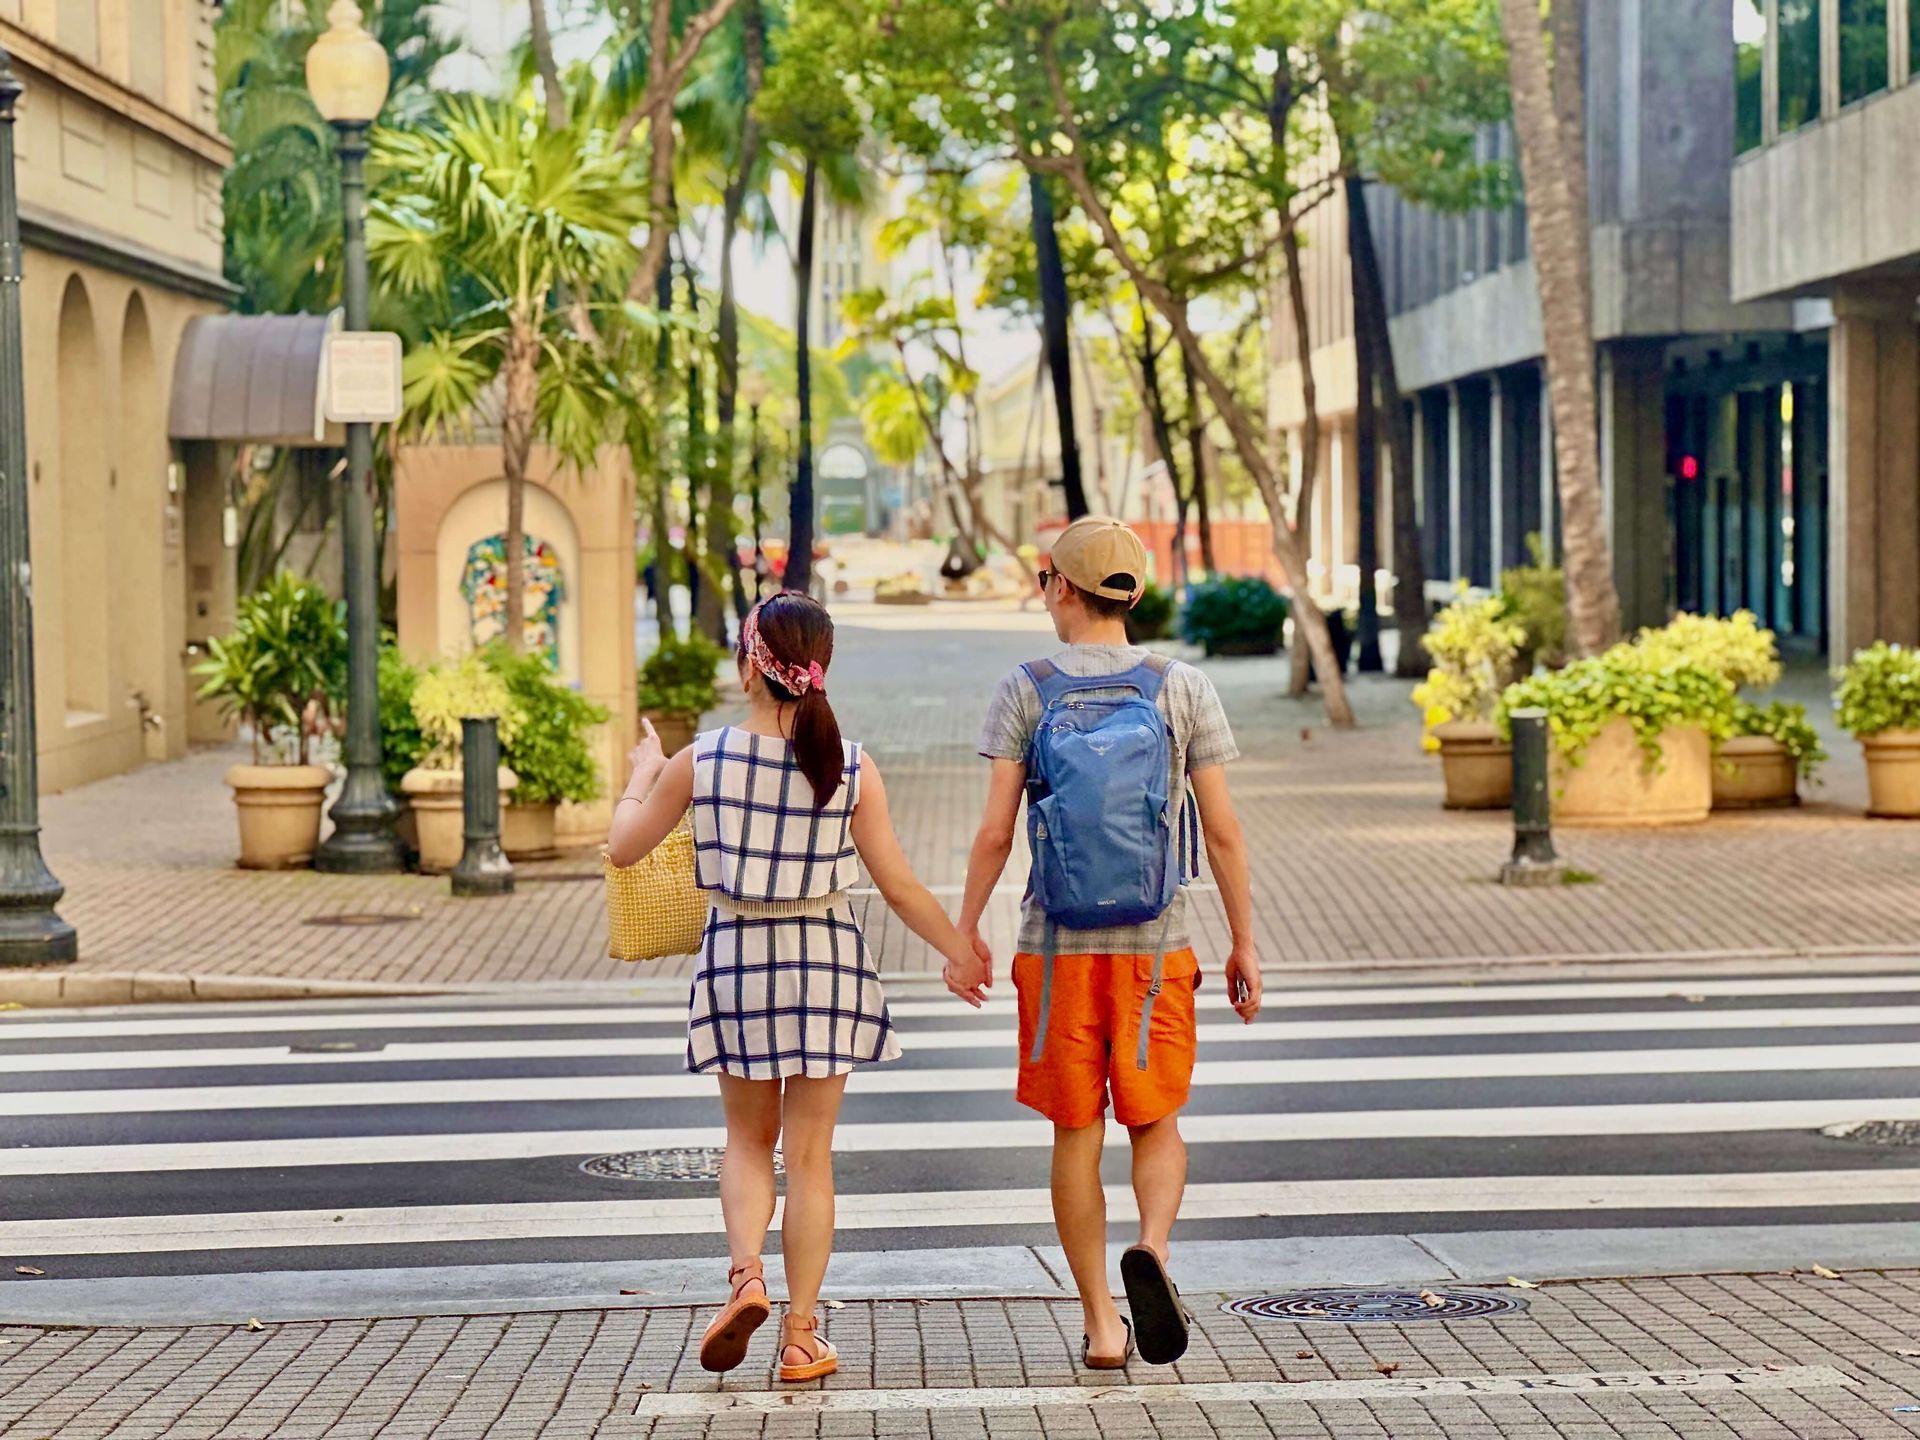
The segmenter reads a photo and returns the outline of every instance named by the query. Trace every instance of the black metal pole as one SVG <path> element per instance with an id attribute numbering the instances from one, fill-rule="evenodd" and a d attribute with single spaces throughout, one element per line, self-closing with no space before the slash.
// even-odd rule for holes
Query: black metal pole
<path id="1" fill-rule="evenodd" d="M 314 868 L 331 873 L 392 873 L 404 869 L 404 856 L 393 825 L 398 810 L 384 783 L 378 704 L 378 578 L 373 567 L 375 555 L 372 434 L 369 424 L 347 424 L 348 468 L 342 532 L 349 641 L 348 724 L 345 747 L 346 777 L 330 813 L 334 828 L 315 856 Z M 370 325 L 369 281 L 364 222 L 365 183 L 364 174 L 368 126 L 364 123 L 338 123 L 344 238 L 345 325 L 349 331 L 366 331 Z"/>
<path id="2" fill-rule="evenodd" d="M 1501 884 L 1520 886 L 1559 884 L 1564 877 L 1564 868 L 1555 851 L 1551 833 L 1551 806 L 1547 716 L 1543 708 L 1518 709 L 1511 713 L 1514 835 L 1512 854 L 1500 873 Z"/>
<path id="3" fill-rule="evenodd" d="M 76 930 L 55 912 L 65 889 L 45 865 L 39 846 L 35 696 L 21 301 L 21 250 L 14 139 L 17 102 L 24 90 L 4 49 L 0 49 L 0 966 L 70 962 L 78 956 Z"/>
<path id="4" fill-rule="evenodd" d="M 496 718 L 492 717 L 462 719 L 463 824 L 464 842 L 463 855 L 451 872 L 451 891 L 457 897 L 501 895 L 514 891 L 514 870 L 500 846 L 501 823 L 499 797 L 500 745 Z"/>

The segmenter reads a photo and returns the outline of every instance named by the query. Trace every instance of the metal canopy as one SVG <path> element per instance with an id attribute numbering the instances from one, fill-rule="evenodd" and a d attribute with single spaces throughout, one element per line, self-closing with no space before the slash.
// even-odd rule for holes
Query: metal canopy
<path id="1" fill-rule="evenodd" d="M 171 398 L 170 433 L 174 440 L 216 440 L 292 446 L 340 445 L 341 429 L 326 424 L 322 407 L 327 336 L 340 326 L 338 312 L 331 315 L 202 315 L 188 322 L 177 357 Z"/>

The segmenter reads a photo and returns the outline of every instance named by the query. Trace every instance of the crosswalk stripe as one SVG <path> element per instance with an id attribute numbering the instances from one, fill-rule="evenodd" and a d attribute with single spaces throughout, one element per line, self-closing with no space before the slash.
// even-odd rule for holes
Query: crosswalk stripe
<path id="1" fill-rule="evenodd" d="M 1235 1086 L 1493 1078 L 1920 1068 L 1920 1044 L 1880 1044 L 1386 1056 L 1211 1062 L 1196 1069 L 1195 1086 Z M 659 1074 L 350 1082 L 13 1092 L 5 1104 L 12 1117 L 315 1107 L 699 1098 L 715 1094 L 715 1079 L 709 1075 Z M 958 1069 L 871 1068 L 855 1078 L 856 1094 L 933 1094 L 994 1091 L 1012 1086 L 1011 1067 L 993 1065 Z"/>
<path id="2" fill-rule="evenodd" d="M 1353 1020 L 1200 1024 L 1197 1038 L 1206 1044 L 1599 1033 L 1655 1033 L 1920 1026 L 1920 1006 L 1821 1009 L 1480 1015 Z M 333 1052 L 272 1047 L 34 1052 L 0 1056 L 0 1074 L 396 1063 L 633 1058 L 684 1055 L 684 1034 L 583 1039 L 397 1042 L 375 1050 Z M 999 1052 L 1013 1047 L 1011 1026 L 910 1032 L 905 1040 L 910 1051 L 973 1049 Z"/>
<path id="3" fill-rule="evenodd" d="M 705 1197 L 621 1201 L 541 1202 L 177 1214 L 0 1221 L 0 1252 L 18 1256 L 109 1254 L 721 1233 L 724 1228 L 718 1205 Z M 1839 1171 L 1603 1176 L 1513 1176 L 1206 1183 L 1187 1187 L 1181 1213 L 1186 1221 L 1256 1217 L 1624 1210 L 1732 1210 L 1766 1207 L 1910 1206 L 1920 1202 L 1920 1168 Z M 1047 1189 L 840 1194 L 835 1219 L 841 1230 L 1051 1226 L 1053 1209 Z M 1108 1186 L 1109 1218 L 1137 1219 L 1131 1186 Z"/>
<path id="4" fill-rule="evenodd" d="M 1920 1121 L 1920 1097 L 1852 1099 L 1509 1107 L 1497 1108 L 1184 1115 L 1179 1128 L 1189 1144 L 1254 1143 L 1342 1140 L 1500 1138 L 1701 1134 L 1780 1130 L 1814 1130 L 1851 1121 Z M 456 1163 L 725 1145 L 725 1128 L 717 1125 L 661 1129 L 619 1129 L 377 1135 L 261 1140 L 0 1149 L 0 1177 L 414 1163 Z M 918 1152 L 1050 1147 L 1055 1129 L 1042 1119 L 899 1123 L 842 1122 L 835 1133 L 835 1153 L 904 1154 Z M 1110 1142 L 1125 1143 L 1124 1129 L 1110 1121 Z"/>
<path id="5" fill-rule="evenodd" d="M 662 1024 L 684 1021 L 685 1002 L 671 1004 L 552 1007 L 526 1005 L 468 1009 L 392 1009 L 289 1014 L 213 1013 L 69 1021 L 0 1017 L 0 1040 L 127 1039 L 164 1036 L 348 1031 L 469 1029 Z M 1920 992 L 1920 975 L 1763 977 L 1738 980 L 1696 979 L 1308 989 L 1270 988 L 1266 997 L 1271 1012 L 1311 1008 L 1651 999 L 1843 996 L 1857 994 L 1906 994 Z M 889 991 L 902 997 L 891 1005 L 897 1018 L 953 1018 L 958 1001 L 930 990 L 894 979 L 888 981 Z M 1201 1009 L 1225 1011 L 1231 1007 L 1216 984 L 1200 991 Z M 1002 996 L 990 1001 L 984 1013 L 1011 1016 L 1014 1007 L 1001 974 Z"/>

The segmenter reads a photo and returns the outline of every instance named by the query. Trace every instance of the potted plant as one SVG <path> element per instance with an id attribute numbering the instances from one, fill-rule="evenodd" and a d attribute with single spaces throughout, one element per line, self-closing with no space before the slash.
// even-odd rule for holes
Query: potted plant
<path id="1" fill-rule="evenodd" d="M 310 762 L 310 739 L 330 727 L 332 708 L 345 691 L 347 645 L 344 607 L 308 581 L 283 570 L 261 590 L 239 601 L 233 631 L 208 642 L 208 656 L 193 668 L 203 679 L 199 697 L 213 700 L 250 731 L 254 763 L 231 766 L 224 777 L 234 793 L 240 829 L 240 867 L 252 869 L 282 869 L 306 865 L 317 850 L 324 793 L 333 776 L 330 767 Z"/>
<path id="2" fill-rule="evenodd" d="M 421 675 L 410 704 L 428 749 L 419 764 L 404 776 L 401 787 L 411 803 L 418 840 L 419 868 L 426 873 L 441 873 L 455 866 L 464 849 L 462 746 L 462 719 L 489 715 L 497 718 L 503 751 L 512 744 L 518 732 L 519 714 L 507 685 L 479 655 L 469 655 L 458 661 L 433 665 Z M 502 764 L 498 776 L 503 812 L 518 781 L 511 770 Z"/>
<path id="3" fill-rule="evenodd" d="M 1569 621 L 1564 570 L 1547 562 L 1541 537 L 1536 531 L 1525 536 L 1531 563 L 1502 570 L 1498 589 L 1505 616 L 1520 626 L 1524 634 L 1514 664 L 1515 675 L 1531 673 L 1536 667 L 1557 668 L 1564 664 Z"/>
<path id="4" fill-rule="evenodd" d="M 1439 612 L 1424 638 L 1431 665 L 1427 678 L 1412 691 L 1413 702 L 1422 709 L 1426 724 L 1424 747 L 1442 756 L 1445 809 L 1497 809 L 1511 804 L 1511 745 L 1493 721 L 1497 704 L 1512 676 L 1525 633 L 1500 597 L 1473 598 L 1463 586 L 1457 598 Z"/>
<path id="5" fill-rule="evenodd" d="M 515 655 L 499 644 L 486 651 L 487 665 L 504 680 L 518 718 L 512 741 L 503 746 L 503 763 L 517 778 L 511 801 L 502 811 L 502 848 L 512 860 L 548 857 L 556 850 L 556 821 L 561 802 L 583 803 L 599 798 L 603 791 L 602 776 L 587 734 L 610 719 L 608 711 L 554 677 L 542 656 L 529 654 Z"/>
<path id="6" fill-rule="evenodd" d="M 639 669 L 637 696 L 640 717 L 652 722 L 668 756 L 691 744 L 701 717 L 719 702 L 716 671 L 727 652 L 696 632 L 683 639 L 667 635 Z"/>
<path id="7" fill-rule="evenodd" d="M 1277 654 L 1288 612 L 1288 601 L 1260 577 L 1215 576 L 1191 586 L 1181 616 L 1182 638 L 1203 648 L 1207 656 L 1253 656 Z"/>
<path id="8" fill-rule="evenodd" d="M 1798 779 L 1811 779 L 1827 757 L 1803 705 L 1777 701 L 1764 706 L 1743 700 L 1736 702 L 1730 735 L 1718 747 L 1713 777 L 1713 809 L 1772 808 L 1799 804 Z"/>
<path id="9" fill-rule="evenodd" d="M 1168 638 L 1172 632 L 1176 606 L 1172 593 L 1148 581 L 1135 605 L 1127 614 L 1125 623 L 1129 643 L 1136 645 L 1145 645 L 1151 642 Z"/>
<path id="10" fill-rule="evenodd" d="M 875 583 L 875 603 L 885 605 L 930 605 L 934 597 L 927 591 L 923 578 L 918 573 L 909 572 L 898 575 L 881 577 Z"/>
<path id="11" fill-rule="evenodd" d="M 1857 653 L 1840 674 L 1834 702 L 1839 725 L 1860 740 L 1865 755 L 1869 789 L 1869 815 L 1888 818 L 1920 818 L 1920 651 L 1882 641 Z"/>
<path id="12" fill-rule="evenodd" d="M 1521 679 L 1506 689 L 1494 717 L 1504 736 L 1510 739 L 1512 711 L 1526 707 L 1546 710 L 1552 743 L 1550 760 L 1555 787 L 1554 819 L 1567 824 L 1667 825 L 1705 821 L 1712 806 L 1712 745 L 1732 733 L 1734 686 L 1720 673 L 1688 662 L 1669 663 L 1664 656 L 1634 644 L 1619 644 L 1603 654 Z"/>

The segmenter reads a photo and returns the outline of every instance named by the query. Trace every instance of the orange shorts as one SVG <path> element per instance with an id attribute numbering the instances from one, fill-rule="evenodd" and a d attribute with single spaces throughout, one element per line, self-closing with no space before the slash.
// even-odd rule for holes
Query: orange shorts
<path id="1" fill-rule="evenodd" d="M 1110 1089 L 1115 1118 L 1129 1127 L 1151 1124 L 1181 1109 L 1188 1097 L 1196 1053 L 1195 993 L 1201 980 L 1195 953 L 1188 947 L 1164 956 L 1161 989 L 1150 1012 L 1145 1069 L 1140 1067 L 1140 1019 L 1152 981 L 1153 955 L 1067 954 L 1056 956 L 1044 1047 L 1037 1063 L 1032 1058 L 1041 1002 L 1043 959 L 1039 954 L 1019 953 L 1014 958 L 1013 977 L 1018 997 L 1020 1046 L 1017 1099 L 1058 1125 L 1075 1129 L 1093 1124 L 1105 1114 Z"/>

